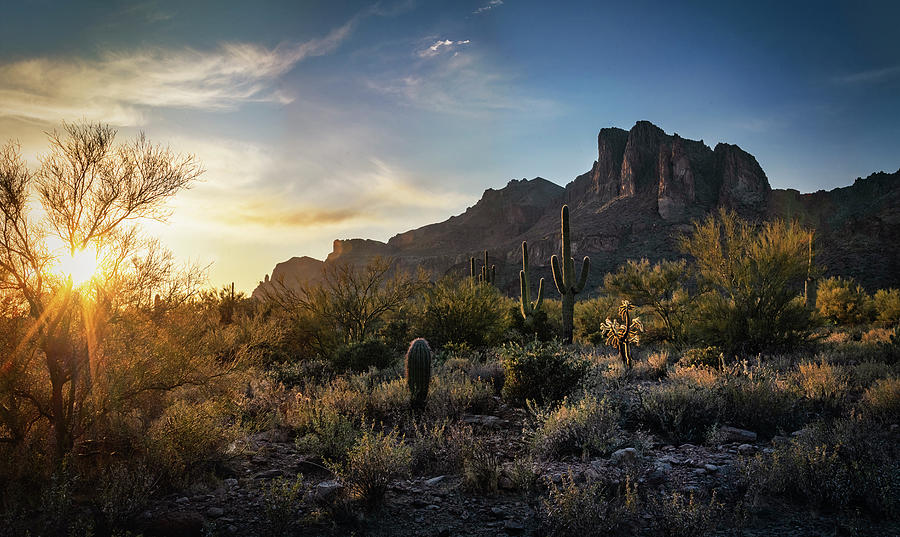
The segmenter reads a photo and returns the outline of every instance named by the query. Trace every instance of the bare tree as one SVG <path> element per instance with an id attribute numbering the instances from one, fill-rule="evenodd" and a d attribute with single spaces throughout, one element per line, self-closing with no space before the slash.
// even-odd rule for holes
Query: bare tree
<path id="1" fill-rule="evenodd" d="M 194 156 L 177 154 L 166 147 L 150 144 L 143 135 L 129 143 L 115 144 L 116 131 L 99 124 L 64 124 L 62 132 L 48 132 L 50 148 L 36 173 L 30 172 L 21 156 L 19 146 L 11 142 L 0 148 L 0 293 L 26 304 L 30 327 L 7 360 L 11 363 L 36 354 L 43 361 L 49 383 L 49 393 L 39 388 L 28 390 L 20 386 L 12 389 L 17 401 L 27 400 L 52 426 L 58 457 L 69 451 L 78 433 L 79 416 L 101 364 L 104 324 L 122 308 L 138 305 L 155 291 L 184 296 L 194 291 L 200 272 L 195 267 L 179 278 L 172 257 L 155 242 L 142 237 L 137 223 L 139 219 L 163 219 L 168 215 L 164 203 L 182 189 L 188 188 L 203 171 Z M 95 254 L 99 265 L 97 274 L 85 286 L 74 287 L 72 279 L 51 270 L 58 253 L 53 251 L 52 242 L 60 242 L 69 255 L 88 249 Z M 44 211 L 35 211 L 31 204 L 35 197 Z"/>

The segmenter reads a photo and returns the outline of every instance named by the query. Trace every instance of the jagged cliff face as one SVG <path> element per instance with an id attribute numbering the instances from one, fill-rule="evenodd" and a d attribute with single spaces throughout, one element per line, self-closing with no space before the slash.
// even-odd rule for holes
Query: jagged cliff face
<path id="1" fill-rule="evenodd" d="M 376 255 L 396 258 L 400 267 L 412 270 L 423 267 L 436 278 L 448 273 L 467 274 L 469 257 L 480 258 L 486 248 L 497 267 L 498 286 L 516 294 L 521 241 L 528 240 L 532 266 L 538 277 L 550 277 L 549 256 L 559 253 L 559 209 L 564 202 L 570 206 L 574 256 L 591 255 L 592 263 L 589 289 L 601 283 L 603 275 L 630 258 L 648 257 L 652 260 L 678 257 L 677 237 L 691 229 L 691 222 L 721 207 L 733 210 L 746 219 L 797 218 L 816 226 L 823 257 L 830 266 L 845 270 L 869 287 L 900 284 L 896 263 L 884 270 L 873 258 L 872 263 L 848 263 L 844 261 L 852 249 L 830 245 L 851 243 L 841 238 L 853 236 L 869 245 L 859 231 L 875 225 L 868 235 L 896 244 L 900 235 L 900 219 L 897 215 L 900 198 L 900 172 L 877 179 L 878 187 L 873 189 L 865 179 L 839 192 L 801 195 L 795 191 L 772 191 L 766 175 L 754 157 L 735 145 L 720 143 L 713 149 L 701 142 L 669 135 L 651 123 L 641 120 L 630 130 L 603 128 L 598 135 L 598 156 L 591 169 L 563 187 L 540 178 L 510 181 L 502 190 L 487 189 L 480 201 L 459 216 L 394 236 L 386 243 L 364 239 L 336 240 L 326 263 L 363 264 Z M 311 268 L 321 272 L 321 268 L 306 261 L 300 277 L 307 277 Z M 873 197 L 886 201 L 875 204 L 858 201 Z M 870 223 L 869 214 L 879 223 Z"/>

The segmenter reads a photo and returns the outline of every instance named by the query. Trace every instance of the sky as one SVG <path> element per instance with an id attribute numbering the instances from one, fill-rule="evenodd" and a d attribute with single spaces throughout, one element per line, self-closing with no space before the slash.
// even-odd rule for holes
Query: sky
<path id="1" fill-rule="evenodd" d="M 542 177 L 563 185 L 590 168 L 597 155 L 596 135 L 605 126 L 628 128 L 641 119 L 687 138 L 738 144 L 757 158 L 774 188 L 793 188 L 806 192 L 849 185 L 857 177 L 900 168 L 900 40 L 895 36 L 900 2 L 883 2 L 530 2 L 517 0 L 257 2 L 215 0 L 134 2 L 22 0 L 4 3 L 0 20 L 0 143 L 15 138 L 32 167 L 47 147 L 46 134 L 66 121 L 98 121 L 114 126 L 123 142 L 143 131 L 150 140 L 197 156 L 206 170 L 201 181 L 172 200 L 169 221 L 144 226 L 183 259 L 210 264 L 210 284 L 232 283 L 248 292 L 279 262 L 300 254 L 325 259 L 335 238 L 387 239 L 395 234 L 459 214 L 476 202 L 486 188 L 501 188 L 511 179 Z"/>

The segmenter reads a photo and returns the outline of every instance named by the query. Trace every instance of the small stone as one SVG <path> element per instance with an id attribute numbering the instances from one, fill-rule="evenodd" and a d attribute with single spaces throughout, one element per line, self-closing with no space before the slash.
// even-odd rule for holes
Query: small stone
<path id="1" fill-rule="evenodd" d="M 184 504 L 189 502 L 190 501 L 189 498 L 185 497 L 180 497 L 175 500 L 176 505 L 177 504 Z"/>
<path id="2" fill-rule="evenodd" d="M 254 478 L 259 479 L 271 479 L 283 476 L 282 470 L 278 469 L 272 469 L 266 471 L 260 472 L 254 475 Z"/>
<path id="3" fill-rule="evenodd" d="M 736 442 L 741 442 L 745 443 L 750 442 L 755 442 L 757 439 L 757 433 L 743 429 L 733 427 L 725 426 L 719 429 L 719 432 L 724 440 L 725 443 Z"/>
<path id="4" fill-rule="evenodd" d="M 716 472 L 719 470 L 718 466 L 711 464 L 704 464 L 704 469 L 709 472 Z"/>
<path id="5" fill-rule="evenodd" d="M 229 487 L 236 487 L 239 483 L 237 479 L 233 478 L 229 478 L 224 480 L 224 484 Z"/>
<path id="6" fill-rule="evenodd" d="M 707 470 L 703 468 L 698 468 L 693 470 L 693 474 L 698 476 L 702 476 L 707 474 Z"/>
<path id="7" fill-rule="evenodd" d="M 444 480 L 446 476 L 445 475 L 441 475 L 429 479 L 424 482 L 425 485 L 429 486 L 433 486 L 439 483 Z"/>
<path id="8" fill-rule="evenodd" d="M 672 465 L 666 462 L 657 461 L 656 466 L 655 464 L 655 469 L 660 471 L 667 472 L 672 470 Z"/>
<path id="9" fill-rule="evenodd" d="M 494 517 L 499 518 L 505 518 L 506 514 L 505 510 L 500 507 L 495 506 L 490 509 L 491 513 Z"/>
<path id="10" fill-rule="evenodd" d="M 525 528 L 523 524 L 515 520 L 510 519 L 506 521 L 503 527 L 505 531 L 513 535 L 516 535 L 524 532 Z"/>
<path id="11" fill-rule="evenodd" d="M 425 509 L 431 511 L 433 511 L 440 510 L 440 506 L 439 506 L 435 504 L 428 504 Z"/>
<path id="12" fill-rule="evenodd" d="M 658 467 L 646 476 L 646 482 L 652 486 L 656 486 L 662 484 L 666 481 L 667 477 L 666 472 Z"/>
<path id="13" fill-rule="evenodd" d="M 206 512 L 207 516 L 211 518 L 218 518 L 224 516 L 224 509 L 217 507 L 210 507 Z"/>
<path id="14" fill-rule="evenodd" d="M 775 436 L 774 436 L 772 440 L 773 444 L 778 445 L 782 445 L 789 444 L 790 442 L 790 438 L 785 436 L 777 435 Z"/>
<path id="15" fill-rule="evenodd" d="M 742 444 L 737 449 L 738 453 L 745 456 L 753 454 L 755 451 L 755 447 L 750 444 Z"/>
<path id="16" fill-rule="evenodd" d="M 315 493 L 318 500 L 326 502 L 331 500 L 343 489 L 343 485 L 339 482 L 334 480 L 320 482 L 315 489 Z"/>
<path id="17" fill-rule="evenodd" d="M 637 458 L 637 452 L 635 448 L 623 448 L 613 453 L 610 459 L 611 463 L 618 465 L 627 464 L 635 462 Z"/>
<path id="18" fill-rule="evenodd" d="M 419 509 L 424 507 L 428 504 L 425 501 L 419 498 L 416 498 L 411 501 L 411 506 L 414 508 Z"/>

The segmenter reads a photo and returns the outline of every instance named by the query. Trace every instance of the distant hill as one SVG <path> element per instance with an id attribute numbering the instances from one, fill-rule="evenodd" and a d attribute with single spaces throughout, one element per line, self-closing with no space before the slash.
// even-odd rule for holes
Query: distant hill
<path id="1" fill-rule="evenodd" d="M 815 229 L 819 260 L 826 268 L 826 274 L 852 276 L 869 289 L 900 286 L 900 171 L 857 179 L 852 186 L 807 194 L 792 190 L 773 190 L 755 158 L 735 145 L 719 143 L 713 150 L 703 142 L 668 134 L 648 121 L 638 121 L 630 131 L 606 127 L 598 134 L 598 157 L 589 171 L 562 187 L 541 178 L 513 180 L 500 190 L 488 189 L 474 206 L 448 220 L 398 234 L 386 243 L 363 239 L 335 240 L 333 249 L 324 262 L 298 257 L 277 266 L 271 279 L 302 281 L 318 278 L 325 263 L 363 264 L 376 255 L 395 257 L 403 268 L 423 267 L 437 277 L 450 273 L 467 274 L 469 257 L 481 258 L 486 248 L 497 267 L 498 286 L 514 294 L 517 288 L 521 241 L 528 240 L 532 267 L 541 276 L 550 277 L 549 258 L 560 251 L 559 237 L 560 207 L 564 202 L 570 206 L 574 256 L 590 255 L 593 265 L 588 285 L 593 290 L 606 274 L 630 258 L 668 259 L 678 257 L 677 237 L 691 229 L 691 222 L 723 206 L 749 219 L 792 218 Z M 269 284 L 262 282 L 253 295 Z"/>

